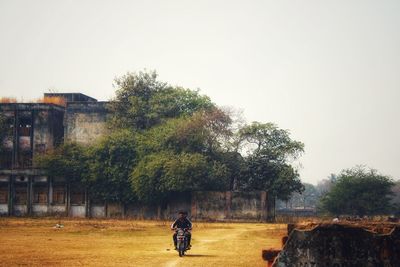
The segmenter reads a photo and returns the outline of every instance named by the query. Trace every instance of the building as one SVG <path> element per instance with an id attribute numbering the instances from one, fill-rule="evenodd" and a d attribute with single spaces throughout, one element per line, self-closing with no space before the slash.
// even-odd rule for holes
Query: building
<path id="1" fill-rule="evenodd" d="M 107 102 L 100 102 L 93 98 L 80 93 L 56 94 L 45 94 L 45 99 L 58 99 L 63 101 L 43 101 L 44 103 L 0 103 L 0 115 L 4 118 L 6 129 L 1 135 L 0 164 L 0 215 L 9 216 L 30 216 L 53 215 L 80 217 L 122 217 L 126 216 L 134 218 L 170 218 L 176 216 L 177 211 L 183 209 L 188 211 L 194 219 L 219 220 L 265 220 L 275 215 L 273 201 L 268 201 L 268 192 L 189 192 L 185 194 L 178 194 L 172 199 L 160 206 L 144 206 L 139 203 L 126 205 L 122 203 L 99 203 L 88 198 L 88 188 L 77 185 L 69 185 L 61 177 L 50 177 L 42 170 L 34 167 L 34 158 L 66 141 L 75 142 L 88 145 L 107 133 Z"/>
<path id="2" fill-rule="evenodd" d="M 7 130 L 1 143 L 0 158 L 0 215 L 36 215 L 60 213 L 65 215 L 78 216 L 87 216 L 87 199 L 85 190 L 81 188 L 69 188 L 64 181 L 55 177 L 47 177 L 42 170 L 35 168 L 33 161 L 36 156 L 45 152 L 65 141 L 73 141 L 85 144 L 92 142 L 104 134 L 106 130 L 107 102 L 100 102 L 93 98 L 80 93 L 53 94 L 45 94 L 45 98 L 55 97 L 64 99 L 65 105 L 49 103 L 0 103 L 0 112 L 5 120 Z"/>

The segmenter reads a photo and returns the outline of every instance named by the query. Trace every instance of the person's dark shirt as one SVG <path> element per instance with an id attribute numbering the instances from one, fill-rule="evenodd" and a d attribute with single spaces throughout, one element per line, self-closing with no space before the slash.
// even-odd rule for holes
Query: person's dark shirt
<path id="1" fill-rule="evenodd" d="M 176 228 L 186 229 L 185 228 L 191 229 L 192 227 L 192 223 L 186 218 L 182 219 L 178 219 L 171 225 L 171 229 Z"/>

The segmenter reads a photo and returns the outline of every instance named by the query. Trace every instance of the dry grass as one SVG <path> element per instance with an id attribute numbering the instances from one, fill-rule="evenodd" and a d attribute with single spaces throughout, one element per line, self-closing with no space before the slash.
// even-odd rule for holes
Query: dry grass
<path id="1" fill-rule="evenodd" d="M 16 98 L 8 97 L 1 97 L 0 99 L 0 103 L 17 103 L 17 99 Z"/>
<path id="2" fill-rule="evenodd" d="M 38 103 L 55 104 L 61 106 L 66 106 L 66 102 L 65 98 L 61 97 L 53 96 L 45 96 L 47 97 L 40 98 L 36 100 L 32 101 L 28 101 L 28 103 L 33 102 Z M 0 99 L 0 103 L 18 103 L 17 99 L 12 97 L 1 97 Z M 21 102 L 23 102 L 22 100 Z"/>
<path id="3" fill-rule="evenodd" d="M 37 100 L 38 103 L 55 104 L 61 106 L 66 106 L 66 102 L 65 98 L 61 97 L 53 96 L 47 96 L 42 98 L 41 98 Z"/>
<path id="4" fill-rule="evenodd" d="M 50 218 L 34 219 L 0 218 L 0 266 L 18 266 L 23 265 L 34 266 L 166 266 L 188 265 L 192 267 L 199 266 L 266 266 L 261 257 L 261 250 L 268 248 L 280 248 L 280 241 L 286 232 L 286 225 L 282 224 L 218 223 L 195 223 L 193 231 L 193 247 L 186 257 L 180 259 L 174 250 L 171 237 L 172 233 L 169 229 L 170 222 L 125 220 L 110 220 L 60 219 Z M 58 223 L 64 224 L 64 228 L 58 229 L 53 227 Z"/>

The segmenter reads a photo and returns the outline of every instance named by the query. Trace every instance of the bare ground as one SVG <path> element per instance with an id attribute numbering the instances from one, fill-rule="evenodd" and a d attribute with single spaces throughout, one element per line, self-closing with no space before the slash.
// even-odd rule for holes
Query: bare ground
<path id="1" fill-rule="evenodd" d="M 170 222 L 123 220 L 56 219 L 52 218 L 31 219 L 23 218 L 0 218 L 0 266 L 164 266 L 173 266 L 186 265 L 191 267 L 202 266 L 267 266 L 261 257 L 261 250 L 268 248 L 281 248 L 281 239 L 286 233 L 286 225 L 282 224 L 230 223 L 194 223 L 192 248 L 185 257 L 179 259 L 177 252 L 173 250 L 172 233 L 169 229 Z M 57 223 L 63 224 L 63 228 L 54 228 Z"/>

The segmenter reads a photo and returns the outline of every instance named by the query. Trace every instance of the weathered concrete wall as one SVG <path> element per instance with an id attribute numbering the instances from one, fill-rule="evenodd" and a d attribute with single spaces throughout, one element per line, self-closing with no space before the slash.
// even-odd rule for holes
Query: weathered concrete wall
<path id="1" fill-rule="evenodd" d="M 107 133 L 106 123 L 107 115 L 107 110 L 106 108 L 107 102 L 71 102 L 73 103 L 68 103 L 64 120 L 64 125 L 65 133 L 64 131 L 65 140 L 77 142 L 83 144 L 89 144 L 93 142 Z"/>
<path id="2" fill-rule="evenodd" d="M 158 208 L 154 206 L 146 206 L 138 204 L 130 204 L 126 206 L 126 211 L 125 216 L 130 218 L 139 219 L 161 219 L 166 218 L 161 214 L 159 218 L 158 216 Z"/>
<path id="3" fill-rule="evenodd" d="M 32 172 L 30 169 L 1 175 L 2 201 L 9 199 L 10 203 L 1 203 L 0 214 L 7 215 L 23 216 L 32 215 L 36 216 L 55 215 L 77 217 L 91 217 L 98 218 L 109 217 L 125 217 L 141 219 L 174 219 L 180 210 L 188 211 L 190 218 L 201 220 L 234 220 L 255 221 L 266 220 L 268 212 L 267 205 L 267 193 L 262 191 L 250 192 L 196 192 L 178 193 L 172 196 L 164 203 L 157 205 L 144 205 L 140 203 L 127 204 L 117 203 L 110 203 L 104 204 L 88 199 L 88 194 L 80 195 L 70 186 L 65 185 L 65 181 L 55 177 L 50 178 L 39 172 Z M 4 194 L 4 190 L 10 190 Z M 11 210 L 7 209 L 11 205 Z"/>
<path id="4" fill-rule="evenodd" d="M 124 208 L 122 204 L 120 203 L 108 203 L 106 209 L 106 216 L 109 217 L 122 217 L 124 214 Z"/>
<path id="5" fill-rule="evenodd" d="M 267 216 L 267 196 L 266 192 L 259 191 L 255 192 L 198 192 L 177 194 L 170 198 L 167 202 L 152 206 L 153 205 L 131 204 L 124 205 L 117 203 L 109 203 L 105 206 L 100 205 L 96 205 L 97 212 L 91 209 L 91 217 L 103 217 L 103 207 L 106 211 L 106 217 L 126 217 L 140 219 L 171 219 L 175 218 L 180 210 L 186 210 L 192 219 L 203 220 L 232 220 L 255 221 L 266 220 Z"/>
<path id="6" fill-rule="evenodd" d="M 52 215 L 65 215 L 66 213 L 66 205 L 63 204 L 57 205 L 52 204 L 50 207 L 49 212 Z"/>
<path id="7" fill-rule="evenodd" d="M 106 209 L 105 205 L 91 205 L 90 209 L 90 213 L 91 217 L 98 218 L 102 218 L 106 217 Z"/>
<path id="8" fill-rule="evenodd" d="M 355 226 L 331 224 L 318 226 L 311 230 L 300 230 L 296 229 L 292 231 L 283 249 L 275 261 L 273 266 L 279 267 L 300 266 L 319 266 L 346 267 L 350 266 L 354 267 L 375 266 L 384 266 L 391 267 L 400 266 L 400 230 L 399 226 L 395 227 L 388 233 L 384 234 L 380 234 Z"/>
<path id="9" fill-rule="evenodd" d="M 69 216 L 74 217 L 83 218 L 81 217 L 86 217 L 86 206 L 84 205 L 71 205 L 70 208 L 69 212 Z"/>
<path id="10" fill-rule="evenodd" d="M 58 110 L 39 110 L 34 112 L 33 138 L 33 156 L 40 154 L 52 149 L 58 144 L 62 142 L 63 138 L 64 131 L 63 126 L 63 121 L 64 111 Z"/>
<path id="11" fill-rule="evenodd" d="M 15 216 L 26 216 L 28 212 L 28 208 L 27 205 L 17 204 L 16 203 L 13 207 L 13 211 Z"/>
<path id="12" fill-rule="evenodd" d="M 0 215 L 8 215 L 8 204 L 0 204 Z"/>
<path id="13" fill-rule="evenodd" d="M 46 204 L 33 204 L 32 207 L 32 211 L 33 215 L 38 216 L 44 216 L 48 214 L 49 212 L 48 205 Z"/>
<path id="14" fill-rule="evenodd" d="M 265 192 L 232 192 L 231 201 L 231 207 L 228 212 L 230 212 L 229 217 L 233 219 L 254 219 L 259 220 L 264 218 L 266 214 L 266 197 L 267 197 Z"/>
<path id="15" fill-rule="evenodd" d="M 232 192 L 229 191 L 225 192 L 194 192 L 192 195 L 192 203 L 191 212 L 193 218 L 211 220 L 266 220 L 268 215 L 267 197 L 267 193 L 262 191 L 242 192 Z"/>
<path id="16" fill-rule="evenodd" d="M 166 202 L 159 205 L 152 205 L 132 204 L 126 205 L 125 210 L 125 216 L 130 218 L 143 219 L 175 219 L 179 211 L 183 210 L 189 212 L 189 217 L 193 217 L 192 208 L 192 199 L 190 193 L 181 193 L 175 195 Z"/>
<path id="17" fill-rule="evenodd" d="M 176 218 L 177 215 L 179 211 L 183 210 L 188 212 L 189 216 L 192 217 L 196 215 L 192 209 L 194 202 L 193 194 L 187 193 L 180 193 L 182 194 L 177 194 L 169 201 L 155 210 L 157 214 L 159 213 L 166 219 L 171 219 Z M 158 209 L 162 209 L 159 212 Z"/>
<path id="18" fill-rule="evenodd" d="M 198 219 L 217 220 L 224 220 L 227 214 L 226 211 L 226 192 L 193 192 L 192 199 L 192 205 L 191 214 L 192 218 Z"/>

